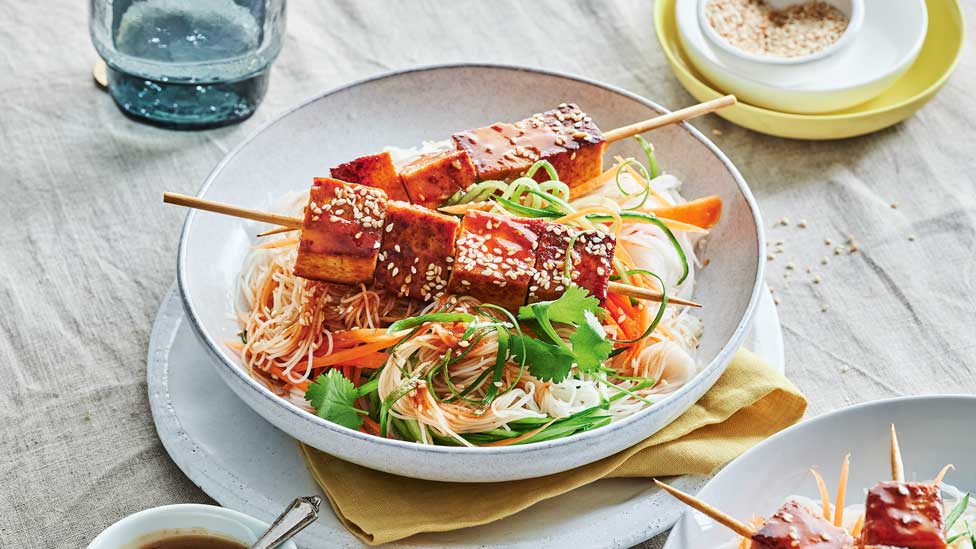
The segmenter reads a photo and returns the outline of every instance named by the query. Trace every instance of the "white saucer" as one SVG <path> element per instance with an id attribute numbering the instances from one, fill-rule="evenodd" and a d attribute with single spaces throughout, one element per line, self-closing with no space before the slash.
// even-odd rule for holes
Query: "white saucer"
<path id="1" fill-rule="evenodd" d="M 976 395 L 908 397 L 871 402 L 843 409 L 798 424 L 764 441 L 724 468 L 697 494 L 702 499 L 735 517 L 746 521 L 755 514 L 769 516 L 792 494 L 818 499 L 818 489 L 809 469 L 815 466 L 825 479 L 832 495 L 836 494 L 836 484 L 843 455 L 851 453 L 851 471 L 847 491 L 847 505 L 863 503 L 866 490 L 878 482 L 890 478 L 889 425 L 895 423 L 904 460 L 906 480 L 931 480 L 946 463 L 953 463 L 956 469 L 947 474 L 945 482 L 963 491 L 973 492 L 976 487 L 976 439 L 972 435 L 972 419 L 976 414 Z M 735 541 L 736 535 L 698 512 L 687 512 L 673 530 L 664 549 L 716 549 Z"/>
<path id="2" fill-rule="evenodd" d="M 176 464 L 197 485 L 222 505 L 268 522 L 297 495 L 323 495 L 306 468 L 296 442 L 252 411 L 221 381 L 186 320 L 176 288 L 170 289 L 159 309 L 150 338 L 147 366 L 148 391 L 153 417 L 160 440 Z M 392 547 L 452 546 L 457 547 L 630 547 L 662 532 L 673 525 L 684 509 L 671 498 L 646 482 L 632 479 L 606 479 L 538 504 L 509 518 L 488 525 L 443 533 L 417 535 Z M 776 309 L 768 292 L 764 292 L 745 345 L 782 371 L 784 362 L 782 335 Z M 330 547 L 361 547 L 365 546 L 342 526 L 332 513 L 324 511 L 317 522 L 295 538 L 301 547 L 320 547 L 325 539 Z M 708 478 L 687 476 L 676 479 L 673 483 L 682 490 L 697 492 Z"/>
<path id="3" fill-rule="evenodd" d="M 862 103 L 879 95 L 911 67 L 921 50 L 927 32 L 928 22 L 925 0 L 865 0 L 862 26 L 852 41 L 832 55 L 806 63 L 794 65 L 761 65 L 734 60 L 706 37 L 699 23 L 698 10 L 699 0 L 676 0 L 676 23 L 683 48 L 693 64 L 712 83 L 727 93 L 734 93 L 743 101 L 749 104 L 785 112 L 816 113 L 835 111 Z"/>

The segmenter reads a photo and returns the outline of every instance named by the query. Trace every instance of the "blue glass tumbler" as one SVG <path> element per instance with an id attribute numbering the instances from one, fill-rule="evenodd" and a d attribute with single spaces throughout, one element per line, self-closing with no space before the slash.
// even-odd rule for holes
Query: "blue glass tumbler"
<path id="1" fill-rule="evenodd" d="M 91 0 L 90 32 L 96 49 L 108 66 L 108 89 L 115 102 L 124 114 L 138 120 L 173 129 L 202 129 L 237 123 L 249 117 L 258 107 L 267 89 L 270 65 L 280 52 L 285 28 L 285 0 Z"/>

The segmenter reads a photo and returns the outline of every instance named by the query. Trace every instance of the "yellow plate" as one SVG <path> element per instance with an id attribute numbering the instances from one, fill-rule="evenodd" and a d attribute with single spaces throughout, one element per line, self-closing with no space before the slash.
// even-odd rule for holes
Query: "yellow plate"
<path id="1" fill-rule="evenodd" d="M 738 125 L 763 133 L 783 137 L 803 139 L 835 139 L 855 136 L 873 132 L 897 123 L 909 117 L 931 99 L 944 84 L 956 66 L 964 41 L 965 28 L 961 8 L 957 0 L 927 0 L 929 20 L 927 36 L 916 62 L 893 86 L 877 97 L 865 103 L 835 113 L 806 115 L 787 113 L 757 107 L 742 103 L 718 112 L 720 116 Z M 690 64 L 681 46 L 675 22 L 675 0 L 655 0 L 654 25 L 659 42 L 677 78 L 690 93 L 700 101 L 710 100 L 724 94 L 706 81 Z"/>

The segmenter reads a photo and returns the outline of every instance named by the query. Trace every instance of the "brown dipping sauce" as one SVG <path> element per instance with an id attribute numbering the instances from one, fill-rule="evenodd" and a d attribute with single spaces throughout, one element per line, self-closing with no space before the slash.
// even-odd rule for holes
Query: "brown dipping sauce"
<path id="1" fill-rule="evenodd" d="M 162 532 L 153 535 L 152 541 L 144 541 L 137 545 L 135 549 L 248 549 L 248 546 L 231 538 L 209 533 L 185 532 L 174 531 L 170 533 Z"/>

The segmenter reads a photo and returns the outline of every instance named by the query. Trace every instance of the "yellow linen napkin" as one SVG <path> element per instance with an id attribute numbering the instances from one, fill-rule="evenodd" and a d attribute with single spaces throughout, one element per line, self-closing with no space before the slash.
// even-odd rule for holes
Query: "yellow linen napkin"
<path id="1" fill-rule="evenodd" d="M 349 530 L 369 545 L 377 545 L 402 539 L 417 533 L 445 531 L 484 524 L 509 516 L 545 499 L 554 497 L 603 478 L 620 477 L 650 477 L 709 473 L 733 459 L 755 444 L 799 420 L 806 409 L 806 399 L 791 382 L 749 351 L 740 350 L 716 385 L 681 417 L 654 435 L 631 448 L 591 464 L 558 474 L 518 481 L 477 484 L 478 505 L 470 505 L 470 485 L 413 479 L 376 471 L 349 463 L 302 444 L 307 463 L 315 479 L 325 492 L 337 516 Z"/>

